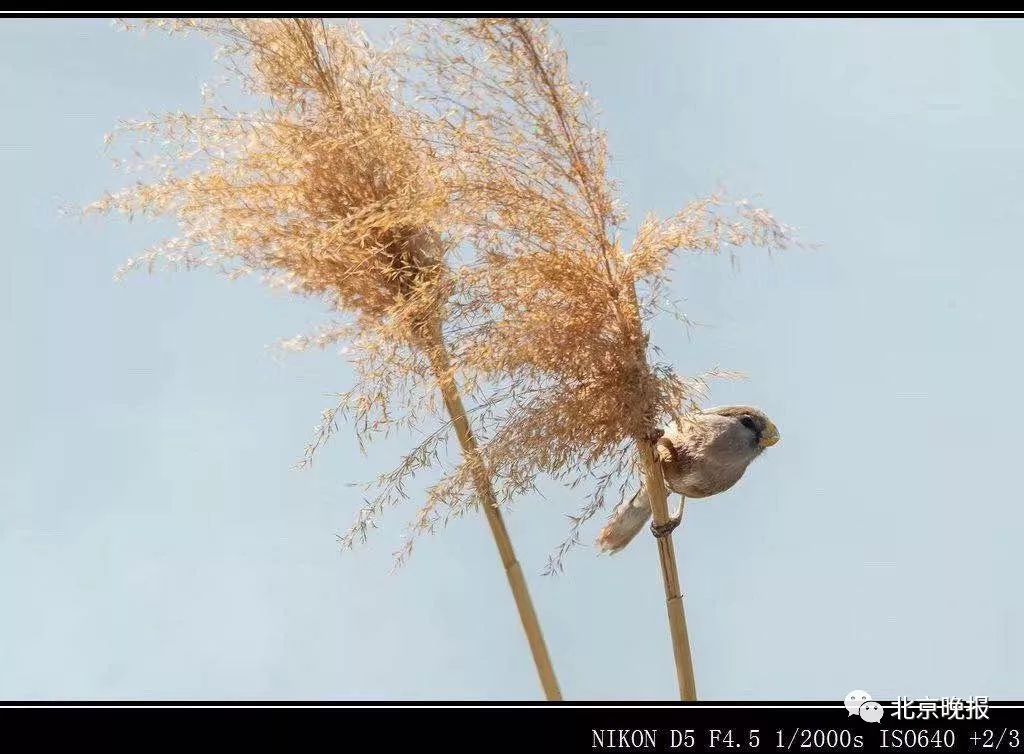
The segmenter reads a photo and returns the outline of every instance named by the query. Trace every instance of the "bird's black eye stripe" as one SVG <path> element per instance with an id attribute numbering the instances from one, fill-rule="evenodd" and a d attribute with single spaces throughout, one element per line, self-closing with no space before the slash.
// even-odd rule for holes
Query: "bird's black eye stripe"
<path id="1" fill-rule="evenodd" d="M 754 421 L 751 417 L 747 416 L 743 416 L 740 420 L 742 424 L 756 434 L 758 433 L 758 429 Z"/>

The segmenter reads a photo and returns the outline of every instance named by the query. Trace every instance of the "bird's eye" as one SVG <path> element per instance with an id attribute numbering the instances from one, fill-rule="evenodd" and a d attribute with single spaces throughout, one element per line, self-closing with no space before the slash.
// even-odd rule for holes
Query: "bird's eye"
<path id="1" fill-rule="evenodd" d="M 749 416 L 744 416 L 739 420 L 744 426 L 753 432 L 757 434 L 758 429 L 753 419 Z"/>

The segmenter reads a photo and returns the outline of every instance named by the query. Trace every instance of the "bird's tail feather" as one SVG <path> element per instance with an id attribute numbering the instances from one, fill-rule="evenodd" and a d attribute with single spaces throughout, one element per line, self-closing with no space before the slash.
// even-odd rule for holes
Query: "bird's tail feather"
<path id="1" fill-rule="evenodd" d="M 596 544 L 601 551 L 611 553 L 617 552 L 623 548 L 640 532 L 651 516 L 651 508 L 644 488 L 642 487 L 629 499 L 622 502 L 614 509 L 608 521 L 597 537 Z"/>

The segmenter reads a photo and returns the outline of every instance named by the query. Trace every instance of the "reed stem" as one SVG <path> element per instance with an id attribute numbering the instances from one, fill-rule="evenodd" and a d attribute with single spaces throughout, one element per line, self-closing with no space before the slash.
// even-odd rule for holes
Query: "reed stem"
<path id="1" fill-rule="evenodd" d="M 485 516 L 498 550 L 529 646 L 544 694 L 548 701 L 562 701 L 561 692 L 529 591 L 500 510 L 492 483 L 454 380 L 446 347 L 438 336 L 436 343 L 427 349 L 447 410 L 452 419 L 464 457 L 471 463 L 475 486 L 480 497 Z"/>
<path id="2" fill-rule="evenodd" d="M 678 573 L 672 538 L 668 535 L 657 539 L 661 567 L 680 698 L 684 701 L 696 701 L 697 697 L 693 666 Z M 661 468 L 655 459 L 654 452 L 649 443 L 643 443 L 641 453 L 645 487 L 651 507 L 654 525 L 664 525 L 669 519 L 667 492 Z"/>

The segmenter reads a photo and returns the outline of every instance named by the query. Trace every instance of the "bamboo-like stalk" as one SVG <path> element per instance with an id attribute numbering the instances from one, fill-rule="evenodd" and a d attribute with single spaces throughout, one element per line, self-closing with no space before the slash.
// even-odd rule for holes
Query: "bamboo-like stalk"
<path id="1" fill-rule="evenodd" d="M 471 465 L 474 481 L 484 513 L 500 557 L 530 648 L 541 685 L 547 701 L 562 701 L 561 692 L 529 591 L 500 510 L 494 489 L 454 379 L 447 350 L 438 332 L 434 343 L 427 348 L 433 370 L 464 455 Z"/>
<path id="2" fill-rule="evenodd" d="M 671 531 L 668 535 L 656 538 L 665 595 L 677 679 L 681 701 L 697 701 L 697 696 L 693 665 L 674 547 Z M 652 514 L 652 521 L 655 526 L 663 526 L 669 522 L 668 494 L 663 473 L 650 442 L 638 441 L 642 473 Z M 635 280 L 627 288 L 635 317 L 634 325 L 638 332 L 643 332 Z M 645 348 L 639 351 L 638 357 L 646 368 L 647 362 Z M 686 498 L 682 498 L 678 515 L 682 516 L 685 503 Z M 640 339 L 638 343 L 646 343 L 646 339 Z"/>
<path id="3" fill-rule="evenodd" d="M 677 565 L 671 534 L 656 539 L 661 567 L 673 651 L 681 701 L 696 701 L 697 697 L 693 666 L 686 623 Z M 641 452 L 643 468 L 644 484 L 651 507 L 654 525 L 665 525 L 669 519 L 667 492 L 662 471 L 649 444 L 643 443 Z M 681 503 L 680 514 L 685 503 Z"/>

